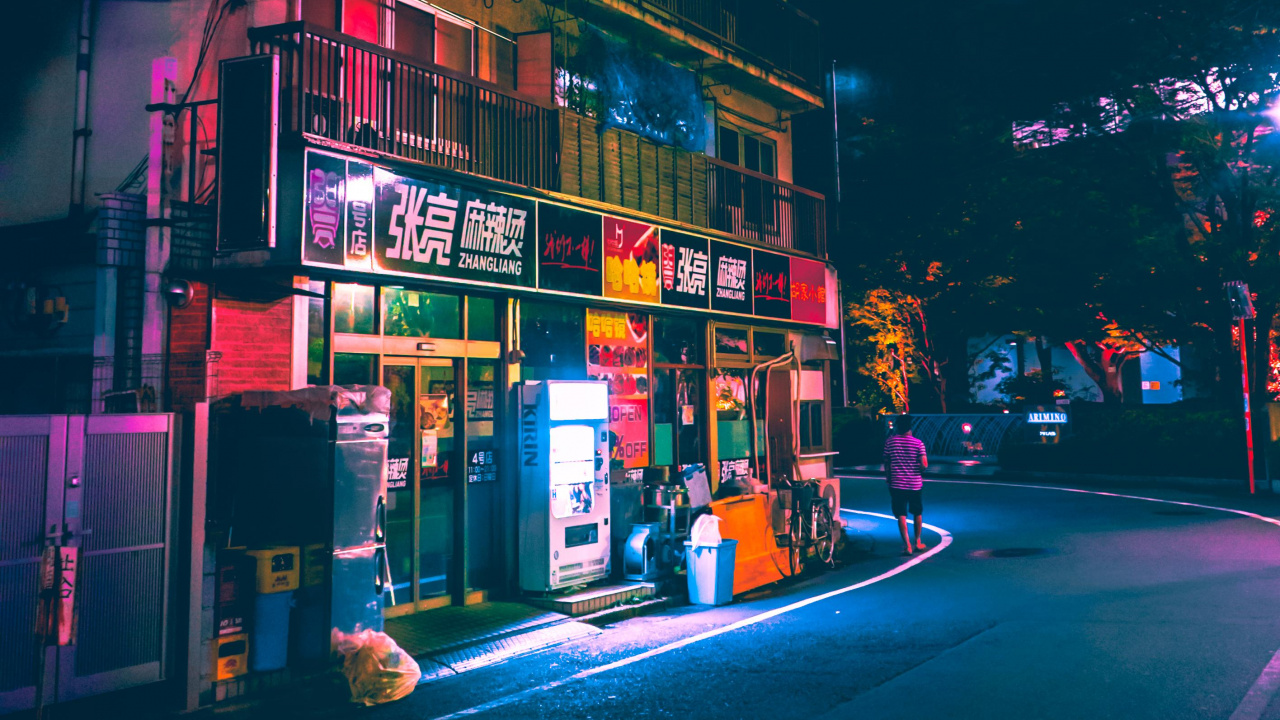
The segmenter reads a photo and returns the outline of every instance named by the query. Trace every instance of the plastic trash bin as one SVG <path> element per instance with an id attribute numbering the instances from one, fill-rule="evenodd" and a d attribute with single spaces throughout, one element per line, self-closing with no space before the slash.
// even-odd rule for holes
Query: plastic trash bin
<path id="1" fill-rule="evenodd" d="M 287 665 L 291 607 L 293 603 L 293 591 L 257 594 L 254 599 L 254 617 L 249 646 L 250 654 L 250 669 L 255 672 L 270 671 L 282 669 Z"/>
<path id="2" fill-rule="evenodd" d="M 687 573 L 689 597 L 691 603 L 703 605 L 724 605 L 732 602 L 737 540 L 725 539 L 717 545 L 698 545 L 686 541 Z"/>

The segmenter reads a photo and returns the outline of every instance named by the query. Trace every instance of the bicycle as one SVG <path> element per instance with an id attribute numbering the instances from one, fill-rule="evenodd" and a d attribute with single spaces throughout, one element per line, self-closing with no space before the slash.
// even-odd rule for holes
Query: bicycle
<path id="1" fill-rule="evenodd" d="M 783 483 L 791 489 L 791 510 L 788 525 L 787 539 L 790 574 L 794 576 L 800 572 L 811 549 L 815 557 L 827 568 L 833 568 L 835 564 L 836 527 L 829 502 L 820 493 L 818 483 L 806 481 L 791 481 L 783 479 Z"/>

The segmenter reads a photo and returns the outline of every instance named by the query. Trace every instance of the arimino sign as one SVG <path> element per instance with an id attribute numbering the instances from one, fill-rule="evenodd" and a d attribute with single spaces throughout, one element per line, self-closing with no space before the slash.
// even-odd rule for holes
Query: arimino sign
<path id="1" fill-rule="evenodd" d="M 823 263 L 527 197 L 406 176 L 363 160 L 315 150 L 306 150 L 301 235 L 303 264 L 396 276 L 484 284 L 752 316 L 834 327 L 838 316 L 835 272 Z"/>

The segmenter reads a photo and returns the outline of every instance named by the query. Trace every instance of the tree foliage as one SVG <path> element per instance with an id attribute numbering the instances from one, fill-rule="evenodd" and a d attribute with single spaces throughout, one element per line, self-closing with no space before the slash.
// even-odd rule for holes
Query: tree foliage
<path id="1" fill-rule="evenodd" d="M 1280 140 L 1266 111 L 1280 98 L 1280 4 L 1242 0 L 1083 2 L 1012 7 L 1000 2 L 937 8 L 928 23 L 911 22 L 907 6 L 878 7 L 851 65 L 865 78 L 859 94 L 842 98 L 841 126 L 855 128 L 845 146 L 846 243 L 840 256 L 846 279 L 916 298 L 929 315 L 940 358 L 968 368 L 956 337 L 1012 332 L 1062 343 L 1110 401 L 1122 398 L 1121 368 L 1135 356 L 1177 344 L 1214 350 L 1218 379 L 1234 380 L 1231 329 L 1222 298 L 1222 282 L 1242 278 L 1255 293 L 1260 317 L 1254 357 L 1270 357 L 1270 327 L 1280 311 Z M 1267 374 L 1258 372 L 1255 382 L 1262 390 Z"/>

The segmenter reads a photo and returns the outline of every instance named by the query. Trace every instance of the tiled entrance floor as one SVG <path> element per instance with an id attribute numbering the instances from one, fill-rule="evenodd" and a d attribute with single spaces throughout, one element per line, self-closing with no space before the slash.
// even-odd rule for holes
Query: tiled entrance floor
<path id="1" fill-rule="evenodd" d="M 541 649 L 598 633 L 598 629 L 585 623 L 573 621 L 567 616 L 518 603 L 486 602 L 468 606 L 453 606 L 390 619 L 385 622 L 385 632 L 420 663 L 425 682 L 498 662 Z"/>

